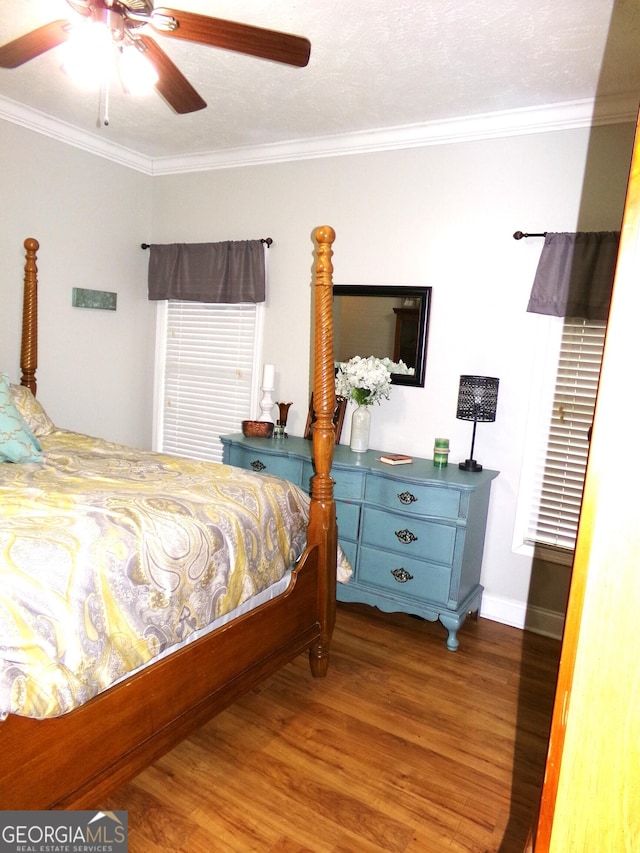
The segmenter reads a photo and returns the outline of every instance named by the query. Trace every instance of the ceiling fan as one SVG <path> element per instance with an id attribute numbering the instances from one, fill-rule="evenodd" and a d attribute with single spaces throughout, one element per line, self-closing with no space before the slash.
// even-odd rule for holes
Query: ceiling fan
<path id="1" fill-rule="evenodd" d="M 157 42 L 145 33 L 148 28 L 159 35 L 233 51 L 298 67 L 307 66 L 310 54 L 310 43 L 306 38 L 244 24 L 168 8 L 154 8 L 154 0 L 66 0 L 73 10 L 88 19 L 106 24 L 116 47 L 133 46 L 149 60 L 158 76 L 155 88 L 175 112 L 183 114 L 206 108 L 206 103 Z M 42 26 L 0 47 L 0 68 L 15 68 L 60 45 L 69 39 L 72 29 L 72 21 L 56 20 Z"/>

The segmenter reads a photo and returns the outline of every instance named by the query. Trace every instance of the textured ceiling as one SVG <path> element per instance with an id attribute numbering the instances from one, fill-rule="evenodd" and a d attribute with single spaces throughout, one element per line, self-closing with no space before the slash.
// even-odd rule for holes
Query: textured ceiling
<path id="1" fill-rule="evenodd" d="M 141 97 L 123 94 L 116 85 L 109 90 L 109 127 L 101 122 L 103 107 L 99 94 L 81 92 L 59 69 L 58 48 L 14 70 L 0 69 L 0 116 L 11 117 L 15 102 L 61 122 L 59 135 L 64 137 L 65 124 L 96 137 L 96 144 L 114 144 L 148 158 L 174 157 L 415 125 L 489 113 L 616 96 L 640 96 L 640 5 L 634 0 L 539 0 L 535 4 L 513 0 L 345 0 L 170 0 L 173 7 L 303 35 L 311 40 L 311 61 L 306 69 L 291 68 L 249 57 L 157 36 L 158 41 L 208 103 L 207 109 L 186 116 L 175 115 L 155 93 Z M 59 17 L 78 18 L 64 0 L 0 0 L 0 44 Z"/>

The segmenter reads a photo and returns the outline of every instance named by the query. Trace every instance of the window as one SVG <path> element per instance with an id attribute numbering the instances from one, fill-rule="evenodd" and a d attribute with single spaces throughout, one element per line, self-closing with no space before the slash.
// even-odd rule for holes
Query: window
<path id="1" fill-rule="evenodd" d="M 260 350 L 263 315 L 263 307 L 255 304 L 210 304 L 172 300 L 159 303 L 156 361 L 157 366 L 154 447 L 162 452 L 214 461 L 222 461 L 222 446 L 219 435 L 240 431 L 241 421 L 250 417 L 258 402 L 258 379 L 257 360 Z"/>
<path id="2" fill-rule="evenodd" d="M 527 517 L 523 524 L 525 544 L 553 549 L 562 562 L 569 562 L 575 545 L 589 446 L 589 432 L 593 419 L 606 327 L 605 322 L 566 318 L 555 323 L 562 328 L 559 346 L 551 349 L 559 356 L 550 361 L 547 371 L 551 377 L 550 392 L 541 396 L 543 403 L 539 408 L 541 415 L 531 424 L 538 441 L 530 441 L 531 457 L 526 491 Z M 555 361 L 555 376 L 549 367 Z"/>

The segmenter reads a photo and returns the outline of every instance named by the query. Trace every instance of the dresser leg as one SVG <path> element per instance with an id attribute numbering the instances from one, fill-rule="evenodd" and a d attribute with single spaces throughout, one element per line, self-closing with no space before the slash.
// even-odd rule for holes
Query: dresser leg
<path id="1" fill-rule="evenodd" d="M 459 648 L 459 642 L 457 638 L 457 632 L 464 621 L 464 616 L 461 617 L 456 614 L 440 613 L 438 619 L 448 631 L 448 637 L 446 643 L 448 650 L 455 651 Z"/>

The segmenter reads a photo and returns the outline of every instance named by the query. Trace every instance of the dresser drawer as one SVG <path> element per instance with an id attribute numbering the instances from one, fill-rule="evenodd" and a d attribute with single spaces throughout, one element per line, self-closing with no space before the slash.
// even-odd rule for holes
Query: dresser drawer
<path id="1" fill-rule="evenodd" d="M 341 539 L 345 537 L 354 540 L 358 539 L 360 513 L 360 505 L 348 503 L 340 501 L 336 501 L 336 509 L 339 538 Z"/>
<path id="2" fill-rule="evenodd" d="M 450 566 L 453 562 L 457 530 L 453 525 L 440 524 L 387 512 L 369 507 L 364 507 L 363 516 L 362 543 L 394 551 L 400 554 L 444 564 Z"/>
<path id="3" fill-rule="evenodd" d="M 357 543 L 341 539 L 340 537 L 339 542 L 355 574 L 357 555 Z"/>
<path id="4" fill-rule="evenodd" d="M 357 580 L 364 585 L 377 587 L 388 591 L 396 595 L 406 596 L 414 600 L 432 601 L 446 606 L 448 602 L 451 572 L 448 568 L 400 555 L 363 545 L 360 550 Z"/>
<path id="5" fill-rule="evenodd" d="M 356 470 L 350 470 L 339 468 L 333 468 L 331 474 L 335 481 L 334 494 L 337 499 L 354 500 L 361 500 L 363 496 L 365 476 L 364 472 Z"/>
<path id="6" fill-rule="evenodd" d="M 334 480 L 334 496 L 337 499 L 352 500 L 361 500 L 363 495 L 364 489 L 365 472 L 337 467 L 331 469 L 331 475 Z M 305 462 L 303 468 L 303 486 L 310 489 L 311 478 L 314 473 L 313 465 L 309 462 Z"/>
<path id="7" fill-rule="evenodd" d="M 229 464 L 261 473 L 269 473 L 283 478 L 297 485 L 301 484 L 302 463 L 300 459 L 292 457 L 280 456 L 257 449 L 232 446 L 229 455 Z"/>
<path id="8" fill-rule="evenodd" d="M 376 477 L 370 476 L 366 480 L 365 493 L 365 500 L 369 503 L 376 503 L 388 509 L 395 509 L 407 513 L 454 519 L 459 519 L 461 511 L 461 496 L 458 490 L 450 488 L 441 488 L 437 486 L 409 483 L 381 476 Z"/>

